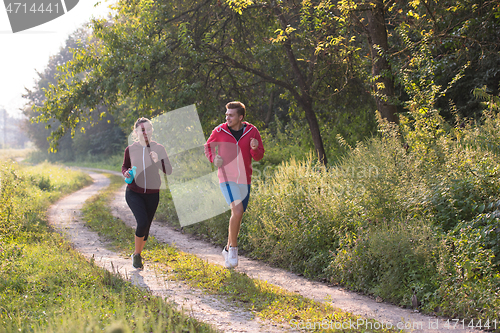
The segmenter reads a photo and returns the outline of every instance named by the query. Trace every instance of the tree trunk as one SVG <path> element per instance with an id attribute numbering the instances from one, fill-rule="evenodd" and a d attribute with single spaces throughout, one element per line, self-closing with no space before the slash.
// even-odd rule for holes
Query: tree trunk
<path id="1" fill-rule="evenodd" d="M 394 83 L 392 78 L 390 65 L 384 55 L 379 55 L 379 49 L 385 53 L 388 49 L 388 43 L 383 0 L 373 0 L 373 7 L 367 11 L 367 22 L 368 41 L 371 53 L 372 63 L 372 74 L 375 78 L 374 87 L 376 94 L 376 99 L 377 107 L 382 117 L 389 121 L 397 123 L 398 119 L 396 115 L 397 107 L 391 101 L 394 97 Z"/>
<path id="2" fill-rule="evenodd" d="M 326 166 L 327 164 L 327 158 L 325 152 L 315 111 L 313 109 L 313 102 L 310 93 L 310 87 L 305 76 L 300 69 L 296 58 L 292 49 L 291 39 L 288 35 L 286 39 L 283 43 L 284 48 L 298 86 L 300 91 L 300 94 L 294 90 L 290 90 L 298 102 L 305 112 L 306 117 L 311 133 L 319 161 Z M 282 29 L 286 30 L 289 24 L 282 11 L 279 7 L 274 7 L 275 12 L 280 21 Z"/>
<path id="3" fill-rule="evenodd" d="M 316 115 L 313 109 L 312 102 L 311 98 L 307 97 L 306 98 L 302 98 L 298 101 L 305 112 L 306 118 L 309 126 L 313 141 L 317 154 L 318 159 L 322 164 L 327 165 L 327 159 L 321 135 L 319 126 Z"/>
<path id="4" fill-rule="evenodd" d="M 274 95 L 274 91 L 271 91 L 270 96 L 267 113 L 265 119 L 265 127 L 268 127 L 271 120 L 271 117 L 273 113 Z"/>

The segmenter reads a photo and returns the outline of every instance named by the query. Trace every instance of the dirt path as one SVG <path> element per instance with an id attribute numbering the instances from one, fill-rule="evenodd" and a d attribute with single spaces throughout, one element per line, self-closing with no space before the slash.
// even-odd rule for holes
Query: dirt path
<path id="1" fill-rule="evenodd" d="M 205 294 L 184 284 L 168 279 L 154 266 L 146 263 L 144 270 L 133 269 L 130 256 L 114 252 L 106 249 L 106 244 L 100 240 L 97 234 L 86 227 L 80 215 L 80 210 L 85 201 L 109 185 L 109 179 L 101 174 L 90 172 L 91 176 L 94 180 L 94 184 L 76 192 L 62 199 L 50 207 L 48 214 L 49 223 L 68 238 L 77 250 L 88 259 L 94 258 L 96 264 L 110 271 L 118 273 L 124 278 L 133 283 L 149 290 L 155 295 L 163 297 L 183 308 L 188 313 L 197 319 L 210 324 L 219 330 L 225 332 L 288 332 L 292 331 L 258 320 L 251 312 L 230 305 L 221 298 Z M 131 213 L 127 206 L 127 214 Z"/>
<path id="2" fill-rule="evenodd" d="M 87 229 L 79 217 L 78 211 L 85 200 L 107 185 L 109 181 L 106 177 L 90 172 L 95 181 L 94 185 L 79 191 L 55 204 L 49 212 L 50 222 L 66 231 L 78 251 L 88 258 L 94 256 L 96 263 L 107 269 L 116 271 L 126 278 L 139 285 L 149 289 L 156 295 L 167 297 L 178 305 L 187 309 L 195 318 L 211 324 L 225 332 L 277 332 L 292 331 L 290 327 L 284 328 L 259 321 L 250 313 L 225 303 L 222 299 L 206 295 L 183 284 L 168 280 L 152 265 L 145 263 L 145 270 L 132 269 L 130 258 L 107 250 L 95 234 Z M 375 319 L 386 324 L 390 323 L 394 328 L 405 328 L 409 331 L 420 332 L 480 332 L 479 330 L 463 329 L 454 329 L 446 326 L 446 320 L 424 315 L 383 302 L 378 302 L 372 298 L 321 283 L 311 281 L 284 270 L 275 268 L 256 260 L 240 257 L 240 264 L 236 270 L 245 273 L 251 277 L 260 279 L 315 300 L 323 302 L 331 302 L 333 306 L 352 313 Z M 172 245 L 185 252 L 197 255 L 211 263 L 222 265 L 223 261 L 218 247 L 197 239 L 190 235 L 180 233 L 162 221 L 154 221 L 150 233 L 160 241 Z M 125 184 L 115 195 L 112 205 L 113 215 L 120 218 L 128 225 L 135 228 L 135 220 L 124 200 Z M 348 327 L 349 323 L 338 323 Z"/>

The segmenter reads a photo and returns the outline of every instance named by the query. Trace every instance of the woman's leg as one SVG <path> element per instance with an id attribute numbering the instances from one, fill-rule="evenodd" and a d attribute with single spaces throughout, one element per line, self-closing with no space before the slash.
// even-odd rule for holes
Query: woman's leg
<path id="1" fill-rule="evenodd" d="M 126 199 L 127 203 L 134 215 L 137 224 L 135 234 L 135 249 L 134 254 L 140 254 L 144 247 L 149 223 L 148 219 L 147 206 L 146 198 L 140 194 L 127 189 L 126 194 Z"/>
<path id="2" fill-rule="evenodd" d="M 150 228 L 156 212 L 159 202 L 159 193 L 154 193 L 150 194 L 145 194 L 147 200 L 146 201 L 147 224 L 147 225 L 144 232 L 144 242 L 148 239 Z"/>
<path id="3" fill-rule="evenodd" d="M 140 254 L 142 251 L 145 245 L 146 241 L 144 238 L 145 238 L 145 236 L 139 237 L 136 234 L 135 237 L 135 248 L 134 255 L 136 254 Z"/>

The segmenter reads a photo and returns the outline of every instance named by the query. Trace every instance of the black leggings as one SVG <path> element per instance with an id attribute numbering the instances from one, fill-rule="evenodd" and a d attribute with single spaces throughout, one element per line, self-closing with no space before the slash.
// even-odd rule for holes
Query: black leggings
<path id="1" fill-rule="evenodd" d="M 137 224 L 135 235 L 138 237 L 144 237 L 144 240 L 147 240 L 149 233 L 150 228 L 159 202 L 159 193 L 154 193 L 148 194 L 142 193 L 138 193 L 131 190 L 127 187 L 125 195 L 126 201 L 128 205 L 133 213 L 135 217 Z"/>

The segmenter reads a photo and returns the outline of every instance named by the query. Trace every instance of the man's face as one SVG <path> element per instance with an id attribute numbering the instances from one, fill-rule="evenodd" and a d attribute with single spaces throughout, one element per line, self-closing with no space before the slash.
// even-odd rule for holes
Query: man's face
<path id="1" fill-rule="evenodd" d="M 243 118 L 243 116 L 240 116 L 237 111 L 236 109 L 227 109 L 225 114 L 226 116 L 226 121 L 229 127 L 232 127 L 240 124 Z"/>

